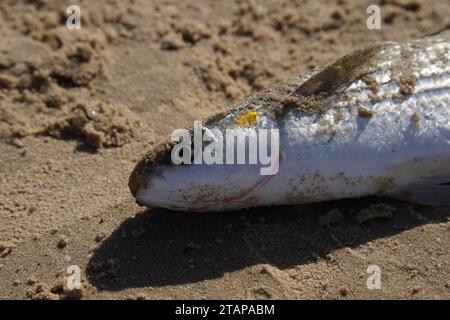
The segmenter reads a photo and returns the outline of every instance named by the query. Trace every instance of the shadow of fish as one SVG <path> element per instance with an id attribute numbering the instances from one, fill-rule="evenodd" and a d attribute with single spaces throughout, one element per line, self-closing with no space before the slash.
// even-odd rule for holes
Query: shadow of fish
<path id="1" fill-rule="evenodd" d="M 202 123 L 203 133 L 209 133 L 210 141 L 203 141 L 203 147 L 225 135 L 227 129 L 238 127 L 249 129 L 277 129 L 280 138 L 269 143 L 279 142 L 278 172 L 271 175 L 261 175 L 260 166 L 252 164 L 196 164 L 174 165 L 171 160 L 174 142 L 164 143 L 148 153 L 136 166 L 129 179 L 129 186 L 138 203 L 149 206 L 188 211 L 209 211 L 232 210 L 258 206 L 310 203 L 337 199 L 379 195 L 430 205 L 450 205 L 450 40 L 448 36 L 441 35 L 414 40 L 405 44 L 385 42 L 352 53 L 319 71 L 287 80 L 251 96 L 244 102 L 210 118 Z"/>

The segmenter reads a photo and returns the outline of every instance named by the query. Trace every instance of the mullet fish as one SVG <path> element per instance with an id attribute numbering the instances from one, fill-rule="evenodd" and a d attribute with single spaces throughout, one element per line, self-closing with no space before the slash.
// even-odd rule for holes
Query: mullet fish
<path id="1" fill-rule="evenodd" d="M 321 70 L 285 81 L 254 94 L 245 101 L 223 113 L 213 116 L 202 123 L 204 134 L 214 127 L 223 133 L 227 129 L 237 127 L 260 129 L 276 129 L 279 133 L 279 141 L 278 172 L 272 175 L 261 175 L 259 166 L 247 164 L 194 164 L 174 165 L 171 160 L 172 142 L 162 144 L 148 153 L 136 166 L 129 179 L 130 190 L 139 204 L 183 211 L 213 211 L 232 210 L 260 206 L 299 204 L 376 195 L 429 205 L 450 205 L 450 36 L 439 35 L 415 40 L 408 43 L 383 42 L 347 55 Z M 210 134 L 213 141 L 218 135 Z"/>

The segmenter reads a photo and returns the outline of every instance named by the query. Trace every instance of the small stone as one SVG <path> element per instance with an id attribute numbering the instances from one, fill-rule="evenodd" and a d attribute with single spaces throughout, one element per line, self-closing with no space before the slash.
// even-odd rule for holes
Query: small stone
<path id="1" fill-rule="evenodd" d="M 421 292 L 421 287 L 419 286 L 415 286 L 412 290 L 411 292 L 413 295 L 419 293 L 420 290 Z"/>
<path id="2" fill-rule="evenodd" d="M 66 239 L 65 238 L 61 238 L 58 242 L 57 244 L 57 248 L 60 249 L 62 249 L 66 247 L 68 243 Z"/>

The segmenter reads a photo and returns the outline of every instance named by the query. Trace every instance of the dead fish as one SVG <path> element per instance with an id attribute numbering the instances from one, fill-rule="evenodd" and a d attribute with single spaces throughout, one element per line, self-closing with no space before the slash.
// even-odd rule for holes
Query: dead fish
<path id="1" fill-rule="evenodd" d="M 439 35 L 415 40 L 408 43 L 383 42 L 347 55 L 321 70 L 285 81 L 254 94 L 245 101 L 223 113 L 213 116 L 202 123 L 203 132 L 217 127 L 222 133 L 232 127 L 277 129 L 279 133 L 278 173 L 271 175 L 261 175 L 259 166 L 247 164 L 223 165 L 194 164 L 174 165 L 171 160 L 173 142 L 165 143 L 146 154 L 136 166 L 129 179 L 129 187 L 137 202 L 143 205 L 185 211 L 211 211 L 234 210 L 258 206 L 300 204 L 376 195 L 431 205 L 450 205 L 450 36 Z"/>

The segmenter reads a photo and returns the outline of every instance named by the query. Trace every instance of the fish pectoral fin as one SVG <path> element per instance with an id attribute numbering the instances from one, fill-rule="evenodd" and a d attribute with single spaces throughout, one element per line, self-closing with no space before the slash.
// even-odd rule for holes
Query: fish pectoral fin
<path id="1" fill-rule="evenodd" d="M 387 195 L 398 200 L 406 201 L 420 204 L 424 205 L 441 206 L 446 206 L 450 207 L 450 178 L 447 178 L 447 180 L 438 179 L 429 181 L 429 184 L 425 181 L 407 186 L 397 190 L 395 190 Z"/>

